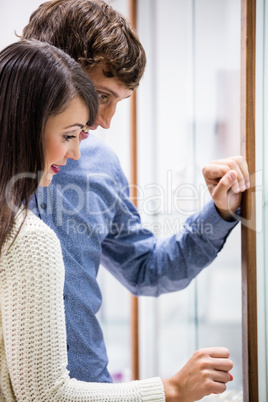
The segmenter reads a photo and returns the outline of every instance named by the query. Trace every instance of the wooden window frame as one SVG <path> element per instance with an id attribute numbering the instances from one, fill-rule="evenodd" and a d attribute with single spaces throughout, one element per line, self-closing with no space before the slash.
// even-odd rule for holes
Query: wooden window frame
<path id="1" fill-rule="evenodd" d="M 256 222 L 255 187 L 254 174 L 255 176 L 255 68 L 256 46 L 256 0 L 241 0 L 241 110 L 240 114 L 241 128 L 241 152 L 246 158 L 248 163 L 251 180 L 251 189 L 245 193 L 242 203 L 242 217 L 244 221 L 241 226 L 242 245 L 241 249 L 242 253 L 242 348 L 243 370 L 243 398 L 244 402 L 250 401 L 254 402 L 258 402 L 258 355 L 257 332 L 257 274 L 256 251 Z"/>
<path id="2" fill-rule="evenodd" d="M 243 369 L 243 401 L 258 402 L 258 355 L 257 332 L 257 274 L 256 251 L 256 209 L 254 193 L 255 189 L 254 175 L 255 171 L 255 68 L 256 46 L 256 0 L 241 0 L 241 106 L 240 113 L 241 131 L 240 135 L 241 141 L 241 153 L 247 158 L 251 180 L 251 188 L 243 197 L 241 213 L 245 223 L 250 221 L 250 225 L 241 224 L 242 245 L 241 249 L 242 255 L 242 347 Z M 136 198 L 135 189 L 137 184 L 137 106 L 136 91 L 134 91 L 131 101 L 130 121 L 131 165 L 131 187 L 134 191 L 131 197 Z M 139 379 L 139 345 L 138 298 L 131 296 L 131 332 L 132 380 Z M 129 0 L 130 20 L 133 26 L 137 27 L 137 0 Z"/>

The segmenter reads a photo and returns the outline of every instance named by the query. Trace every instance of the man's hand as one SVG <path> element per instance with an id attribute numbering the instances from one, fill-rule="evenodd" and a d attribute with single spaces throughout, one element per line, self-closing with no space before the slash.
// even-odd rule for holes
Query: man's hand
<path id="1" fill-rule="evenodd" d="M 233 380 L 232 375 L 228 371 L 232 369 L 233 364 L 229 357 L 230 354 L 228 349 L 221 347 L 214 347 L 196 351 L 191 358 L 179 372 L 169 379 L 163 380 L 164 389 L 167 402 L 191 402 L 199 400 L 212 393 L 217 394 L 224 392 L 226 389 L 226 383 Z"/>
<path id="2" fill-rule="evenodd" d="M 250 188 L 250 182 L 247 161 L 241 156 L 236 156 L 230 158 L 212 161 L 203 168 L 203 173 L 207 186 L 221 217 L 226 220 L 229 220 L 232 216 L 232 214 L 236 212 L 241 202 L 242 194 L 245 190 Z"/>

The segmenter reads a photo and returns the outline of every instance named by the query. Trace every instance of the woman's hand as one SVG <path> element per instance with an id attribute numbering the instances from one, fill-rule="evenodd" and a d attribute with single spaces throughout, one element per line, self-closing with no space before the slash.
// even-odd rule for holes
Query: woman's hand
<path id="1" fill-rule="evenodd" d="M 196 351 L 190 359 L 181 370 L 172 377 L 168 379 L 162 380 L 164 387 L 165 394 L 167 402 L 190 402 L 197 401 L 212 393 L 217 394 L 224 392 L 226 389 L 226 383 L 233 380 L 232 375 L 228 372 L 232 369 L 233 364 L 229 357 L 230 353 L 229 350 L 223 347 L 213 347 Z"/>

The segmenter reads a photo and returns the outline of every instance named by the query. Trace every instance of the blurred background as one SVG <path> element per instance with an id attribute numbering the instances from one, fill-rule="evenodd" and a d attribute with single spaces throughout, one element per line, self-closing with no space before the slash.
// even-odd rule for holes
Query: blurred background
<path id="1" fill-rule="evenodd" d="M 188 216 L 201 209 L 210 198 L 202 176 L 202 167 L 211 160 L 239 154 L 240 132 L 239 122 L 240 118 L 240 0 L 139 0 L 138 5 L 138 32 L 147 54 L 148 63 L 145 74 L 138 89 L 138 165 L 139 209 L 144 225 L 159 236 L 169 236 L 181 229 Z M 141 378 L 156 376 L 167 377 L 178 371 L 198 348 L 213 346 L 225 346 L 229 348 L 234 365 L 233 371 L 234 381 L 228 385 L 229 394 L 207 398 L 211 400 L 233 400 L 242 400 L 241 288 L 240 263 L 240 227 L 236 227 L 214 263 L 203 271 L 185 290 L 156 298 L 140 297 L 140 370 Z M 130 345 L 130 294 L 105 269 L 101 269 L 98 278 L 103 294 L 103 304 L 99 317 L 103 328 L 110 361 L 109 369 L 115 381 L 126 381 L 131 378 Z M 42 3 L 38 0 L 0 0 L 0 49 L 17 40 L 14 31 L 20 34 L 31 13 Z M 110 130 L 98 129 L 95 133 L 111 146 L 118 155 L 127 178 L 130 174 L 129 101 L 119 102 Z M 116 9 L 128 18 L 128 0 L 106 0 Z"/>

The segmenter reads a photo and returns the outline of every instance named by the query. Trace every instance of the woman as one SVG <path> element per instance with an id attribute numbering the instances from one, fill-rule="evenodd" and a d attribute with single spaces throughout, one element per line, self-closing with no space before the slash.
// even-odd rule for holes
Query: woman
<path id="1" fill-rule="evenodd" d="M 79 143 L 88 136 L 88 126 L 94 123 L 98 106 L 97 96 L 91 83 L 77 63 L 64 53 L 50 45 L 36 41 L 22 41 L 9 46 L 0 53 L 0 122 L 1 143 L 0 152 L 0 310 L 0 401 L 163 401 L 176 400 L 180 392 L 180 401 L 191 401 L 199 399 L 205 394 L 203 389 L 222 392 L 231 376 L 228 372 L 232 366 L 227 349 L 220 350 L 221 359 L 213 355 L 215 349 L 194 355 L 181 371 L 170 379 L 162 381 L 158 378 L 122 384 L 107 384 L 87 383 L 70 378 L 67 369 L 66 335 L 63 298 L 64 268 L 59 241 L 53 231 L 48 227 L 28 209 L 30 200 L 39 185 L 48 186 L 53 175 L 58 173 L 67 160 L 79 158 Z M 200 380 L 205 385 L 200 392 Z M 186 384 L 183 395 L 181 384 Z"/>
<path id="2" fill-rule="evenodd" d="M 67 370 L 67 356 L 63 296 L 64 270 L 59 241 L 53 231 L 27 209 L 30 199 L 39 184 L 46 187 L 51 181 L 53 175 L 59 172 L 61 165 L 65 165 L 68 158 L 79 159 L 79 142 L 87 136 L 86 123 L 93 124 L 97 111 L 97 96 L 91 83 L 83 71 L 71 58 L 61 51 L 47 44 L 34 41 L 22 41 L 9 46 L 0 53 L 0 130 L 1 134 L 0 163 L 0 221 L 1 225 L 0 236 L 1 257 L 0 270 L 0 401 L 70 401 L 135 400 L 148 392 L 155 396 L 163 397 L 162 384 L 160 379 L 120 385 L 84 383 L 69 378 Z"/>

